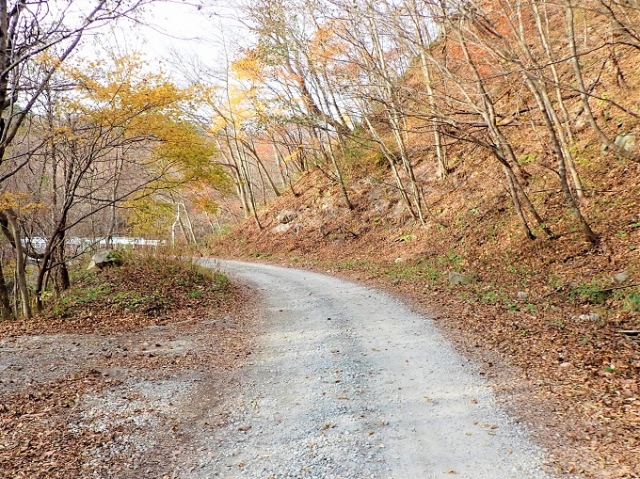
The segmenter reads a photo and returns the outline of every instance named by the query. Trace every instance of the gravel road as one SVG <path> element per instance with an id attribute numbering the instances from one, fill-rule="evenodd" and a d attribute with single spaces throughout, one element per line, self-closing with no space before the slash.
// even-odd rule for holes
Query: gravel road
<path id="1" fill-rule="evenodd" d="M 229 422 L 213 432 L 197 455 L 208 458 L 190 471 L 189 478 L 222 478 L 423 479 L 450 477 L 477 479 L 551 478 L 543 469 L 544 455 L 527 437 L 526 432 L 497 407 L 492 392 L 472 364 L 455 352 L 439 333 L 432 320 L 414 313 L 398 300 L 375 290 L 321 274 L 272 266 L 203 260 L 204 265 L 220 267 L 236 278 L 261 290 L 266 310 L 254 353 L 242 376 L 241 387 L 228 404 Z"/>

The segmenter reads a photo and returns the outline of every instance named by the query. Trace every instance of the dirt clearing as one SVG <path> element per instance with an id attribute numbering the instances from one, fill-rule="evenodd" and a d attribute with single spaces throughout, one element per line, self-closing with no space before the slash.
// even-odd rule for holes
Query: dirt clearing
<path id="1" fill-rule="evenodd" d="M 72 316 L 53 318 L 41 317 L 27 322 L 3 323 L 0 342 L 0 478 L 142 478 L 183 477 L 198 464 L 190 462 L 190 455 L 199 445 L 194 439 L 225 423 L 228 412 L 222 405 L 224 399 L 237 384 L 237 372 L 250 353 L 254 299 L 248 290 L 225 284 L 223 294 L 217 283 L 199 272 L 184 274 L 179 265 L 152 263 L 152 271 L 135 267 L 115 270 L 89 280 Z M 163 308 L 152 293 L 160 283 L 165 290 Z M 87 301 L 86 289 L 110 292 Z M 128 298 L 125 305 L 114 305 L 124 292 Z M 133 308 L 130 298 L 137 298 L 141 308 Z M 172 282 L 166 273 L 179 273 Z M 119 280 L 127 289 L 116 289 Z"/>

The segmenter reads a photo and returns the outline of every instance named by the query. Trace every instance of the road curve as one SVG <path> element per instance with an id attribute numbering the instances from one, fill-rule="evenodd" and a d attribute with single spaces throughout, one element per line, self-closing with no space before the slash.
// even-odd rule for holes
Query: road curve
<path id="1" fill-rule="evenodd" d="M 203 265 L 220 268 L 232 277 L 255 287 L 262 292 L 264 315 L 253 359 L 243 373 L 241 392 L 230 401 L 231 420 L 208 439 L 209 459 L 191 472 L 190 478 L 261 478 L 424 479 L 454 477 L 472 479 L 524 479 L 551 478 L 543 469 L 544 455 L 527 437 L 526 433 L 498 409 L 491 390 L 471 363 L 452 350 L 430 319 L 413 312 L 399 300 L 371 288 L 311 272 L 265 265 L 202 259 Z"/>

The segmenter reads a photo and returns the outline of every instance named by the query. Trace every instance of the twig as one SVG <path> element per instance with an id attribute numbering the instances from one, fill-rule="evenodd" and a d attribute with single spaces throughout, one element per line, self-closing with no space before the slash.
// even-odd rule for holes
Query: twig
<path id="1" fill-rule="evenodd" d="M 626 336 L 638 336 L 640 335 L 640 331 L 638 330 L 619 330 L 618 332 Z"/>
<path id="2" fill-rule="evenodd" d="M 634 284 L 627 285 L 623 286 L 620 286 L 603 289 L 600 290 L 600 292 L 607 292 L 622 289 L 630 288 L 638 286 L 640 286 L 640 283 L 636 283 Z"/>

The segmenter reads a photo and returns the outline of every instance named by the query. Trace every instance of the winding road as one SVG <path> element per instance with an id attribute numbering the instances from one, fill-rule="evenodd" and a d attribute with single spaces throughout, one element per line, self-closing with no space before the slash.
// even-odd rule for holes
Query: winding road
<path id="1" fill-rule="evenodd" d="M 423 479 L 452 477 L 474 479 L 532 479 L 552 477 L 543 469 L 544 455 L 528 438 L 526 432 L 497 407 L 491 390 L 478 373 L 474 365 L 454 351 L 429 318 L 414 313 L 400 301 L 371 288 L 311 272 L 265 265 L 202 259 L 203 265 L 220 268 L 231 276 L 260 290 L 265 310 L 252 359 L 242 373 L 241 386 L 228 405 L 231 419 L 208 438 L 209 459 L 191 472 L 190 478 L 261 478 Z"/>

